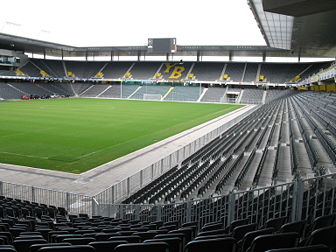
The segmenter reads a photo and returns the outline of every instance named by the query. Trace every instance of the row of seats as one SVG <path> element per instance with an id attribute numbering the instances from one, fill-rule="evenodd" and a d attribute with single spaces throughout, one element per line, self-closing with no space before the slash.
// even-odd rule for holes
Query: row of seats
<path id="1" fill-rule="evenodd" d="M 18 99 L 22 96 L 39 95 L 37 96 L 52 95 L 69 96 L 92 97 L 136 99 L 145 99 L 144 94 L 153 94 L 160 95 L 166 101 L 197 101 L 201 98 L 200 102 L 214 102 L 218 103 L 227 102 L 229 101 L 224 97 L 228 90 L 236 90 L 243 93 L 240 103 L 245 104 L 262 104 L 264 92 L 272 94 L 267 96 L 267 101 L 271 101 L 287 94 L 284 90 L 275 91 L 271 90 L 265 91 L 256 88 L 240 89 L 210 87 L 206 89 L 198 87 L 191 87 L 177 86 L 170 90 L 171 86 L 150 86 L 128 85 L 123 85 L 115 84 L 111 85 L 101 84 L 77 83 L 30 83 L 12 82 L 10 83 L 0 83 L 0 98 L 7 99 Z"/>
<path id="2" fill-rule="evenodd" d="M 238 82 L 255 82 L 259 80 L 258 74 L 264 76 L 267 82 L 276 83 L 288 83 L 296 76 L 300 74 L 302 79 L 317 72 L 322 68 L 326 68 L 330 66 L 330 62 L 324 63 L 297 63 L 293 64 L 283 63 L 240 63 L 228 62 L 224 63 L 208 62 L 182 63 L 176 67 L 183 67 L 183 72 L 179 75 L 171 77 L 172 72 L 175 66 L 170 68 L 165 67 L 165 63 L 153 62 L 92 62 L 70 61 L 47 60 L 39 59 L 30 59 L 25 65 L 20 68 L 21 72 L 28 76 L 36 77 L 40 77 L 46 74 L 53 77 L 60 78 L 66 77 L 89 78 L 93 78 L 98 77 L 118 79 L 123 77 L 126 73 L 131 72 L 131 79 L 142 80 L 153 79 L 156 73 L 159 73 L 167 79 L 171 78 L 176 79 L 188 79 L 188 73 L 193 74 L 194 79 L 202 81 L 215 81 L 223 79 L 223 75 L 227 75 L 226 80 Z M 10 75 L 7 71 L 3 71 L 3 74 Z"/>
<path id="3" fill-rule="evenodd" d="M 24 252 L 47 251 L 95 251 L 99 252 L 112 251 L 152 251 L 181 252 L 185 251 L 194 252 L 203 251 L 207 248 L 216 251 L 256 252 L 271 251 L 288 251 L 286 250 L 271 250 L 285 248 L 289 251 L 333 251 L 336 247 L 336 238 L 335 214 L 325 215 L 312 219 L 290 222 L 288 216 L 271 218 L 264 222 L 256 222 L 248 218 L 242 218 L 225 225 L 222 220 L 207 223 L 199 227 L 198 222 L 165 221 L 150 221 L 115 219 L 108 217 L 94 216 L 90 218 L 85 213 L 77 216 L 68 214 L 61 209 L 50 206 L 41 205 L 31 202 L 25 202 L 9 198 L 1 197 L 0 206 L 24 204 L 48 209 L 50 208 L 58 210 L 48 212 L 44 215 L 38 216 L 33 213 L 27 216 L 14 217 L 6 214 L 0 218 L 0 251 Z"/>
<path id="4" fill-rule="evenodd" d="M 296 178 L 307 178 L 336 172 L 335 168 L 336 138 L 332 113 L 333 105 L 325 107 L 324 103 L 318 108 L 322 113 L 313 112 L 309 114 L 310 108 L 316 108 L 313 97 L 318 100 L 318 94 L 309 93 L 296 93 L 285 98 L 280 98 L 262 106 L 250 115 L 207 145 L 182 162 L 181 167 L 175 167 L 156 181 L 149 184 L 138 193 L 125 200 L 124 203 L 138 203 L 178 202 L 189 199 L 202 198 L 209 196 L 226 194 L 233 190 L 243 191 L 248 189 L 290 182 Z M 329 94 L 330 99 L 335 99 L 335 95 Z M 325 172 L 321 172 L 323 166 Z"/>

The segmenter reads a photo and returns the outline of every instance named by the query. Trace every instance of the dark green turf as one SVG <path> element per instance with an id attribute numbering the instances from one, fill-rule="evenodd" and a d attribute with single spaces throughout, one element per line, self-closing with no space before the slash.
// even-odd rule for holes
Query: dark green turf
<path id="1" fill-rule="evenodd" d="M 238 105 L 161 102 L 97 99 L 75 99 L 68 99 L 18 101 L 4 102 L 0 103 L 0 162 L 50 169 L 59 170 L 75 173 L 80 173 L 144 147 L 241 107 L 243 106 Z"/>

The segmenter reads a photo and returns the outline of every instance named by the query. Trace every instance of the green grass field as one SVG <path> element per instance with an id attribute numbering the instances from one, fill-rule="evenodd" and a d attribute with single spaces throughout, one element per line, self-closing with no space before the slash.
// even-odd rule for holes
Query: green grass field
<path id="1" fill-rule="evenodd" d="M 90 99 L 74 99 L 67 99 L 20 101 L 0 102 L 0 163 L 9 163 L 41 168 L 58 170 L 75 173 L 80 173 L 88 170 L 178 133 L 242 107 L 237 105 L 161 102 Z"/>

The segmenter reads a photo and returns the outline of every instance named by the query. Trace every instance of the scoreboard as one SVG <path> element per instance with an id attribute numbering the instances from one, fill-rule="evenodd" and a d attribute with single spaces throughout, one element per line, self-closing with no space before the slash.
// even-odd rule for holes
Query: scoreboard
<path id="1" fill-rule="evenodd" d="M 176 52 L 176 38 L 149 38 L 148 41 L 148 52 L 155 53 L 172 53 Z"/>

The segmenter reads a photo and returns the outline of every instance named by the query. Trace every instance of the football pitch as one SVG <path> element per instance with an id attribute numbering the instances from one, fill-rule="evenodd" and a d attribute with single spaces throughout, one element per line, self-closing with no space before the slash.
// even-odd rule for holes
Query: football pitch
<path id="1" fill-rule="evenodd" d="M 18 101 L 0 102 L 0 163 L 7 163 L 47 169 L 59 170 L 74 173 L 80 173 L 140 149 L 154 143 L 242 107 L 242 105 L 212 104 L 144 101 L 100 99 L 69 98 L 65 99 Z"/>

